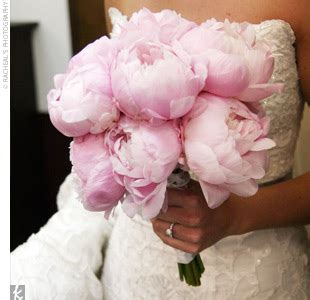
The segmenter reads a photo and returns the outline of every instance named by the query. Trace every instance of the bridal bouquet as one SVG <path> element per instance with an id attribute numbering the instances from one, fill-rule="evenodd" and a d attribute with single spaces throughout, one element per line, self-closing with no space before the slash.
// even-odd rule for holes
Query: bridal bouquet
<path id="1" fill-rule="evenodd" d="M 55 75 L 55 88 L 50 91 L 47 97 L 50 117 L 54 126 L 65 135 L 73 138 L 70 148 L 70 158 L 79 180 L 83 206 L 90 211 L 104 211 L 107 219 L 120 201 L 125 213 L 130 217 L 139 214 L 145 219 L 152 219 L 161 211 L 167 211 L 166 191 L 171 174 L 178 167 L 190 173 L 200 184 L 208 206 L 213 209 L 222 204 L 233 193 L 244 197 L 254 195 L 258 188 L 256 181 L 264 176 L 267 166 L 267 150 L 276 144 L 267 137 L 269 124 L 259 101 L 282 89 L 282 84 L 269 82 L 275 62 L 268 44 L 256 42 L 256 34 L 252 25 L 243 23 L 218 22 L 212 19 L 198 25 L 183 18 L 174 11 L 164 10 L 159 13 L 153 13 L 144 8 L 136 13 L 123 26 L 119 35 L 111 39 L 103 37 L 90 44 L 71 59 L 65 74 Z M 179 264 L 180 278 L 192 286 L 200 285 L 200 276 L 204 270 L 199 254 L 187 264 Z"/>

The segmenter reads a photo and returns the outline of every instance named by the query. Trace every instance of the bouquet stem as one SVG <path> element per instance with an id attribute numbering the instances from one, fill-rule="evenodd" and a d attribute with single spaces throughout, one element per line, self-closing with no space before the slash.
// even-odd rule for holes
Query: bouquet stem
<path id="1" fill-rule="evenodd" d="M 199 254 L 197 254 L 191 262 L 187 264 L 179 263 L 178 262 L 178 267 L 180 279 L 183 282 L 185 278 L 185 282 L 190 286 L 200 286 L 201 284 L 200 279 L 205 269 L 203 263 Z"/>

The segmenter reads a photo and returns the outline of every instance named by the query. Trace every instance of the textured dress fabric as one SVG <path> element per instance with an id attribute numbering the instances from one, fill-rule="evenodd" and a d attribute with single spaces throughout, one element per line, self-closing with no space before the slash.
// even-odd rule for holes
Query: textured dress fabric
<path id="1" fill-rule="evenodd" d="M 305 227 L 292 227 L 251 232 L 243 235 L 227 237 L 200 253 L 206 269 L 202 277 L 201 287 L 189 287 L 179 280 L 176 250 L 164 244 L 153 231 L 151 223 L 136 215 L 133 219 L 128 218 L 119 205 L 110 221 L 106 221 L 101 212 L 89 212 L 83 209 L 76 191 L 75 175 L 70 173 L 60 188 L 57 200 L 59 210 L 37 234 L 33 234 L 28 240 L 13 251 L 11 255 L 11 284 L 26 284 L 26 299 L 68 299 L 72 300 L 95 299 L 115 300 L 158 299 L 189 299 L 306 299 L 310 298 L 309 249 Z M 263 103 L 271 120 L 271 136 L 278 146 L 270 151 L 270 166 L 267 174 L 261 183 L 271 183 L 288 175 L 292 168 L 295 146 L 299 129 L 303 104 L 299 91 L 294 45 L 295 37 L 289 24 L 281 20 L 269 20 L 255 25 L 258 40 L 265 40 L 274 44 L 275 68 L 272 81 L 281 81 L 286 85 L 283 93 L 269 97 Z M 127 18 L 113 7 L 109 12 L 113 26 L 112 36 L 116 36 Z"/>

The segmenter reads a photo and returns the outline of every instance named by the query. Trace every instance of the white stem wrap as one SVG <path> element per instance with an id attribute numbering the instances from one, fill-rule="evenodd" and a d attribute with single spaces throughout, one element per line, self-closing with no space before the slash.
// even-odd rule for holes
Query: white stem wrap
<path id="1" fill-rule="evenodd" d="M 190 253 L 185 252 L 178 249 L 175 249 L 176 253 L 177 261 L 179 263 L 186 264 L 190 263 L 194 258 L 196 256 Z"/>

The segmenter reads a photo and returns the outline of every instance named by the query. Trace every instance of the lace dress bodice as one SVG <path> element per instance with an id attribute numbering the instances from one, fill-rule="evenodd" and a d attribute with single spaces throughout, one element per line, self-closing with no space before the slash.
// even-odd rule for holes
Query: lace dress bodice
<path id="1" fill-rule="evenodd" d="M 274 45 L 273 53 L 275 57 L 275 66 L 271 81 L 284 83 L 284 91 L 280 94 L 276 94 L 262 101 L 262 103 L 271 121 L 270 133 L 269 136 L 276 142 L 277 146 L 269 151 L 270 159 L 270 163 L 268 171 L 266 175 L 261 182 L 269 182 L 283 177 L 290 173 L 293 167 L 294 153 L 299 131 L 303 107 L 304 102 L 301 97 L 299 85 L 294 45 L 295 41 L 295 35 L 290 25 L 282 20 L 269 20 L 255 26 L 258 40 L 266 40 Z"/>
<path id="2" fill-rule="evenodd" d="M 200 253 L 206 269 L 202 277 L 202 285 L 198 287 L 189 287 L 183 282 L 179 281 L 175 249 L 164 244 L 153 231 L 151 223 L 137 215 L 132 219 L 128 218 L 118 205 L 115 211 L 114 217 L 107 221 L 100 212 L 96 213 L 85 211 L 79 201 L 74 182 L 74 174 L 70 174 L 62 185 L 57 199 L 59 210 L 39 232 L 31 236 L 28 241 L 13 251 L 11 258 L 11 284 L 26 284 L 26 299 L 60 299 L 81 300 L 85 299 L 128 300 L 159 300 L 252 299 L 310 299 L 309 283 L 308 244 L 306 230 L 302 227 L 295 227 L 257 231 L 238 236 L 231 236 L 224 239 Z M 281 94 L 273 95 L 262 102 L 271 121 L 270 135 L 276 142 L 278 146 L 270 151 L 270 168 L 261 183 L 269 183 L 287 176 L 292 169 L 295 146 L 299 129 L 303 104 L 299 91 L 294 43 L 295 39 L 294 33 L 289 24 L 281 20 L 268 20 L 255 25 L 258 40 L 266 40 L 274 45 L 275 66 L 272 81 L 283 81 L 285 88 Z M 113 26 L 112 37 L 120 33 L 120 25 L 126 26 L 127 17 L 115 8 L 110 8 L 109 12 Z"/>

